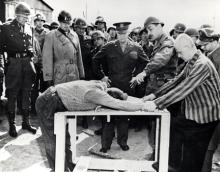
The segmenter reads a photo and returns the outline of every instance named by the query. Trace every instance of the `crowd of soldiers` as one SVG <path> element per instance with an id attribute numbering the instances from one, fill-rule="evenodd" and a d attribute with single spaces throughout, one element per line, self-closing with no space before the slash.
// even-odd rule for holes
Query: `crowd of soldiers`
<path id="1" fill-rule="evenodd" d="M 32 127 L 29 121 L 31 114 L 36 115 L 35 104 L 37 97 L 49 87 L 59 84 L 77 80 L 100 80 L 106 83 L 110 87 L 115 87 L 120 89 L 129 95 L 140 98 L 158 91 L 160 87 L 174 78 L 183 71 L 188 62 L 178 59 L 178 54 L 174 49 L 174 40 L 181 34 L 185 33 L 191 38 L 198 49 L 209 57 L 215 66 L 218 73 L 220 74 L 220 55 L 219 36 L 210 25 L 205 24 L 198 28 L 188 28 L 182 23 L 177 23 L 168 35 L 163 30 L 164 23 L 157 18 L 153 17 L 149 17 L 145 20 L 143 28 L 139 27 L 134 28 L 130 33 L 128 33 L 130 22 L 124 22 L 114 23 L 112 27 L 107 27 L 107 23 L 102 16 L 98 16 L 93 24 L 89 24 L 82 18 L 72 18 L 71 14 L 66 11 L 60 11 L 58 18 L 58 22 L 47 23 L 44 15 L 39 13 L 34 16 L 34 28 L 29 24 L 30 8 L 26 3 L 19 3 L 15 9 L 15 18 L 0 25 L 0 97 L 3 92 L 3 80 L 5 80 L 5 94 L 8 100 L 7 106 L 7 110 L 9 125 L 9 135 L 13 137 L 17 137 L 15 122 L 16 108 L 23 117 L 22 128 L 36 134 L 36 129 Z M 117 136 L 120 139 L 119 144 L 124 151 L 130 150 L 127 144 L 129 125 L 135 127 L 136 132 L 140 131 L 146 122 L 150 131 L 150 142 L 154 148 L 154 140 L 155 120 L 148 118 L 147 122 L 140 117 L 133 117 L 129 119 L 126 117 L 117 117 L 106 124 L 106 117 L 100 117 L 102 124 L 101 129 L 94 131 L 98 135 L 102 135 L 102 147 L 101 151 L 105 153 L 110 148 L 112 140 L 115 134 L 114 131 L 115 120 L 119 130 Z M 208 149 L 205 163 L 203 167 L 204 172 L 210 171 L 212 158 L 213 153 L 217 147 L 219 138 L 215 135 L 220 135 L 217 130 L 212 142 Z M 183 112 L 184 101 L 180 100 L 169 106 L 167 108 L 174 117 Z M 181 156 L 170 157 L 172 167 L 180 168 Z M 82 125 L 84 128 L 88 128 L 87 118 L 83 116 Z"/>

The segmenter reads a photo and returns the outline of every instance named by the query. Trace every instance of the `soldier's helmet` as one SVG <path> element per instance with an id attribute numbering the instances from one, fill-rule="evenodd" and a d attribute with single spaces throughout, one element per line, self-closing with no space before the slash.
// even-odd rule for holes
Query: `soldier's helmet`
<path id="1" fill-rule="evenodd" d="M 200 29 L 207 28 L 212 28 L 212 26 L 208 24 L 204 24 L 200 26 Z"/>
<path id="2" fill-rule="evenodd" d="M 150 17 L 147 18 L 144 23 L 144 27 L 146 28 L 151 24 L 161 24 L 161 26 L 164 26 L 164 23 L 159 20 L 158 18 L 150 16 Z"/>
<path id="3" fill-rule="evenodd" d="M 183 23 L 177 23 L 176 25 L 175 23 L 174 30 L 179 33 L 183 33 L 185 31 L 186 27 Z"/>
<path id="4" fill-rule="evenodd" d="M 102 16 L 98 16 L 96 19 L 95 24 L 96 25 L 99 23 L 104 23 L 106 26 L 106 23 L 103 17 Z"/>
<path id="5" fill-rule="evenodd" d="M 41 21 L 45 22 L 46 20 L 45 21 L 45 16 L 43 14 L 37 13 L 34 17 L 34 22 L 37 21 Z"/>
<path id="6" fill-rule="evenodd" d="M 72 18 L 70 13 L 64 10 L 60 12 L 58 16 L 58 21 L 64 23 L 71 24 Z"/>
<path id="7" fill-rule="evenodd" d="M 197 29 L 193 28 L 188 28 L 183 32 L 186 34 L 191 37 L 199 37 L 199 33 Z"/>
<path id="8" fill-rule="evenodd" d="M 87 24 L 85 20 L 81 18 L 76 18 L 74 23 L 74 27 L 85 28 L 87 28 Z"/>
<path id="9" fill-rule="evenodd" d="M 215 32 L 213 28 L 202 28 L 204 29 L 200 29 L 199 32 L 199 39 L 197 43 L 199 45 L 203 45 L 209 42 L 211 42 L 215 40 L 219 40 L 220 35 Z"/>
<path id="10" fill-rule="evenodd" d="M 15 10 L 15 14 L 17 15 L 21 14 L 19 15 L 30 15 L 31 14 L 31 10 L 29 5 L 27 3 L 23 2 L 20 2 L 16 5 Z"/>

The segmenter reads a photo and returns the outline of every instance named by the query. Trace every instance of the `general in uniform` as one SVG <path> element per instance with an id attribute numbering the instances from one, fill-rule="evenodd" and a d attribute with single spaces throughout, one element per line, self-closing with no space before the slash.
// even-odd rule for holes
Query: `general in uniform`
<path id="1" fill-rule="evenodd" d="M 8 112 L 9 128 L 9 132 L 10 136 L 15 137 L 17 136 L 17 133 L 15 125 L 15 105 L 19 91 L 21 91 L 22 103 L 22 114 L 23 116 L 22 129 L 25 129 L 33 133 L 36 133 L 36 130 L 30 126 L 29 119 L 30 95 L 31 88 L 35 77 L 35 71 L 34 66 L 32 60 L 33 55 L 32 36 L 31 27 L 26 23 L 30 14 L 30 7 L 25 3 L 19 3 L 15 9 L 16 18 L 8 23 L 3 24 L 0 34 L 0 54 L 7 53 L 8 59 L 8 63 L 5 81 L 7 93 L 8 103 Z"/>
<path id="2" fill-rule="evenodd" d="M 140 72 L 141 68 L 145 66 L 148 60 L 148 58 L 139 44 L 129 40 L 128 37 L 128 28 L 131 22 L 122 22 L 120 23 L 115 23 L 116 28 L 118 36 L 118 40 L 112 41 L 103 46 L 99 52 L 93 57 L 93 68 L 95 77 L 102 80 L 107 82 L 111 87 L 115 87 L 120 89 L 129 95 L 134 95 L 134 90 L 130 86 L 130 82 L 132 78 L 136 73 Z M 116 124 L 117 122 L 117 142 L 124 151 L 128 150 L 129 146 L 127 145 L 128 133 L 128 117 L 117 117 Z M 102 148 L 100 151 L 106 152 L 110 148 L 112 141 L 114 133 L 114 120 L 111 120 L 111 122 L 106 124 L 103 131 L 102 136 Z M 104 60 L 106 61 L 108 72 L 104 73 L 101 69 L 101 64 Z"/>
<path id="3" fill-rule="evenodd" d="M 43 55 L 42 59 L 43 63 L 43 73 L 44 81 L 50 82 L 49 86 L 50 85 L 54 85 L 71 81 L 78 80 L 85 77 L 80 46 L 79 40 L 77 35 L 74 31 L 70 30 L 70 23 L 72 19 L 70 14 L 65 11 L 61 11 L 58 17 L 58 20 L 60 24 L 59 28 L 48 33 L 46 36 L 43 49 Z"/>

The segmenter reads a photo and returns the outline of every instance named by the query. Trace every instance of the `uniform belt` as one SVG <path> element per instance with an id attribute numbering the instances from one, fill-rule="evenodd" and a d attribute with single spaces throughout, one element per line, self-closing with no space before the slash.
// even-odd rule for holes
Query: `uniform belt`
<path id="1" fill-rule="evenodd" d="M 8 53 L 8 56 L 11 58 L 25 58 L 29 55 L 26 53 Z"/>

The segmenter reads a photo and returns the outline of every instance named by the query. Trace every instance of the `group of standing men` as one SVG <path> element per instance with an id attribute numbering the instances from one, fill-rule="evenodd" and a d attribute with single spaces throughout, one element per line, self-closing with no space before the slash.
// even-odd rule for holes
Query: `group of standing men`
<path id="1" fill-rule="evenodd" d="M 102 17 L 98 16 L 95 25 L 97 31 L 90 32 L 94 26 L 88 26 L 84 20 L 80 18 L 72 19 L 70 13 L 61 10 L 58 17 L 59 27 L 47 33 L 43 28 L 44 18 L 39 14 L 35 16 L 34 22 L 36 27 L 34 29 L 27 23 L 31 8 L 25 3 L 19 3 L 15 9 L 16 18 L 0 26 L 0 75 L 5 75 L 6 95 L 8 99 L 8 109 L 9 131 L 10 136 L 16 137 L 15 116 L 16 102 L 20 102 L 20 109 L 23 116 L 22 128 L 36 134 L 36 130 L 29 123 L 31 100 L 33 108 L 39 91 L 45 91 L 48 87 L 83 79 L 88 80 L 100 80 L 104 82 L 110 87 L 115 87 L 120 89 L 131 96 L 144 97 L 143 101 L 151 101 L 151 104 L 160 109 L 167 108 L 172 115 L 171 123 L 170 156 L 170 171 L 193 172 L 201 171 L 208 145 L 220 117 L 219 111 L 220 105 L 220 83 L 218 74 L 215 67 L 219 70 L 218 63 L 219 50 L 218 37 L 211 28 L 202 28 L 198 34 L 200 48 L 207 53 L 214 64 L 198 50 L 195 44 L 189 36 L 193 37 L 193 29 L 177 37 L 175 41 L 163 31 L 164 23 L 154 17 L 149 17 L 145 20 L 141 35 L 146 34 L 152 46 L 142 40 L 139 45 L 129 37 L 129 28 L 130 22 L 124 22 L 114 23 L 114 27 L 107 28 L 106 23 Z M 114 125 L 116 122 L 118 128 L 117 141 L 124 152 L 130 149 L 127 144 L 128 134 L 128 118 L 123 116 L 114 118 L 108 123 L 103 121 L 102 138 L 102 152 L 106 152 L 110 149 L 114 133 Z M 44 117 L 38 113 L 44 132 L 50 124 L 42 123 Z M 183 58 L 183 69 L 178 70 L 178 58 Z M 173 31 L 175 35 L 180 26 L 176 26 Z M 87 125 L 84 117 L 85 127 Z"/>

